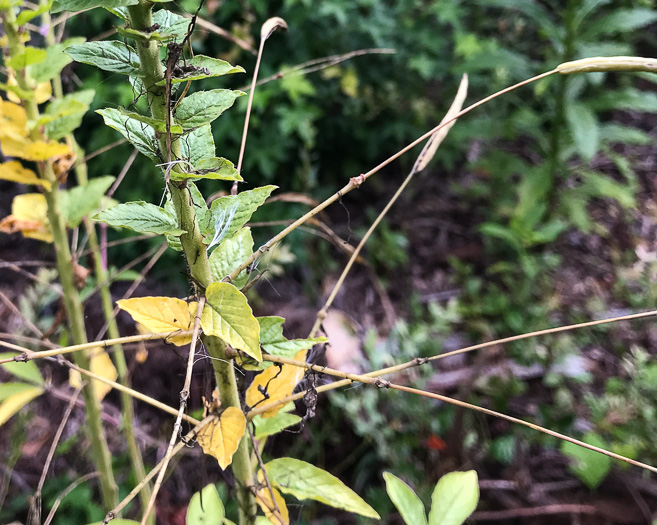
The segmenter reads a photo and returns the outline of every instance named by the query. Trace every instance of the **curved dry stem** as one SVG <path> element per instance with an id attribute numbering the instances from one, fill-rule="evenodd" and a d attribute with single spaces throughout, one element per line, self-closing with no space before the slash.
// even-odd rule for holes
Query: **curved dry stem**
<path id="1" fill-rule="evenodd" d="M 295 366 L 316 372 L 347 379 L 349 383 L 356 382 L 373 385 L 379 388 L 392 389 L 438 400 L 450 404 L 475 411 L 506 420 L 513 423 L 521 425 L 579 446 L 650 471 L 657 474 L 657 468 L 652 466 L 586 443 L 566 435 L 515 417 L 436 393 L 392 383 L 383 379 L 348 373 L 322 366 L 311 364 L 301 361 L 273 356 L 266 356 L 262 359 L 272 362 Z"/>
<path id="2" fill-rule="evenodd" d="M 583 328 L 608 324 L 618 322 L 657 316 L 657 310 L 650 311 L 611 318 L 568 325 L 541 330 L 494 340 L 466 347 L 427 358 L 416 358 L 410 361 L 364 374 L 367 377 L 374 378 L 402 371 L 432 361 L 463 353 L 525 339 Z M 277 406 L 286 404 L 303 398 L 307 391 L 302 391 L 276 401 L 265 404 L 251 410 L 248 415 L 250 419 Z M 316 387 L 316 391 L 320 393 L 339 388 L 352 383 L 347 379 Z"/>
<path id="3" fill-rule="evenodd" d="M 495 98 L 535 81 L 556 73 L 556 68 L 518 83 L 497 92 L 469 106 L 457 114 L 451 119 L 443 122 L 409 144 L 387 159 L 366 173 L 350 179 L 348 184 L 314 208 L 305 214 L 268 241 L 257 250 L 231 273 L 222 280 L 226 282 L 232 282 L 242 271 L 246 269 L 259 257 L 297 228 L 354 189 L 358 187 L 370 177 L 414 147 L 465 114 Z"/>
<path id="4" fill-rule="evenodd" d="M 130 493 L 114 508 L 107 514 L 102 523 L 104 525 L 106 525 L 120 513 L 141 491 L 153 478 L 162 468 L 165 460 L 161 460 L 147 475 L 144 479 L 140 481 Z M 216 419 L 216 415 L 211 415 L 196 423 L 198 424 L 174 447 L 172 456 L 177 454 L 186 447 L 186 443 L 195 438 L 199 431 L 212 421 Z"/>
<path id="5" fill-rule="evenodd" d="M 178 435 L 181 434 L 182 420 L 189 396 L 193 369 L 196 346 L 198 339 L 201 316 L 205 303 L 206 299 L 203 295 L 199 300 L 195 317 L 191 342 L 188 357 L 186 374 L 183 388 L 180 393 L 180 404 L 167 451 L 162 462 L 162 466 L 155 484 L 149 501 L 142 518 L 141 525 L 145 525 L 154 506 L 157 495 L 162 484 L 167 467 L 173 455 L 173 451 Z"/>

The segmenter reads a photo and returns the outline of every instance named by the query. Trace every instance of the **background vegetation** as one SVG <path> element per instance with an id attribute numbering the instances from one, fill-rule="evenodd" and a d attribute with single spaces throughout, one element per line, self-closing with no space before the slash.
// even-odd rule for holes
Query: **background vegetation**
<path id="1" fill-rule="evenodd" d="M 331 335 L 352 349 L 346 359 L 329 351 L 327 359 L 365 371 L 487 340 L 549 327 L 653 308 L 657 291 L 654 155 L 655 75 L 615 75 L 596 73 L 577 77 L 551 77 L 496 100 L 460 120 L 444 142 L 431 169 L 419 176 L 367 245 L 366 263 L 357 267 L 337 300 Z M 363 55 L 306 75 L 289 74 L 258 87 L 243 172 L 250 187 L 270 184 L 320 200 L 440 122 L 464 72 L 470 77 L 469 102 L 567 61 L 588 56 L 625 55 L 655 56 L 657 10 L 652 0 L 478 1 L 288 0 L 280 2 L 208 1 L 200 15 L 256 46 L 262 21 L 273 15 L 284 17 L 291 30 L 268 41 L 260 74 L 261 79 L 315 58 L 372 48 L 396 51 Z M 520 524 L 519 509 L 578 504 L 587 513 L 611 523 L 650 523 L 657 510 L 657 484 L 639 473 L 553 439 L 429 400 L 362 387 L 336 392 L 321 400 L 317 416 L 298 433 L 286 433 L 271 442 L 267 454 L 281 452 L 324 466 L 365 497 L 383 517 L 395 511 L 386 494 L 380 472 L 390 469 L 414 487 L 425 502 L 442 473 L 475 468 L 481 481 L 480 520 L 498 517 Z M 657 462 L 654 438 L 657 421 L 657 333 L 648 321 L 558 334 L 510 344 L 414 371 L 404 381 L 527 419 L 641 461 Z M 340 247 L 309 231 L 299 231 L 265 265 L 271 271 L 250 292 L 261 316 L 284 312 L 290 336 L 305 336 L 323 297 L 347 259 Z M 55 427 L 61 401 L 45 397 L 2 429 L 4 476 L 0 522 L 24 521 L 28 495 L 44 449 L 39 440 Z M 339 236 L 354 245 L 408 172 L 415 157 L 409 155 L 389 167 L 322 217 Z M 45 332 L 57 312 L 49 286 L 29 281 L 6 267 L 0 277 L 2 292 Z M 165 386 L 179 378 L 185 360 L 168 349 L 151 349 L 145 363 L 132 362 L 133 383 L 175 405 L 178 391 Z M 112 75 L 77 63 L 65 69 L 64 88 L 95 88 L 92 109 L 131 104 L 136 94 Z M 169 479 L 159 512 L 173 523 L 193 493 L 220 476 L 209 462 L 206 468 Z M 74 432 L 63 440 L 42 498 L 47 509 L 63 486 L 77 477 L 83 439 Z M 149 160 L 138 156 L 130 168 L 131 183 L 116 192 L 116 199 L 159 202 L 165 187 Z M 164 285 L 184 296 L 189 288 L 178 253 L 170 250 L 160 259 L 137 295 L 155 295 Z M 90 486 L 82 485 L 62 501 L 56 523 L 89 523 L 103 518 Z M 195 52 L 223 58 L 252 72 L 254 55 L 200 27 L 193 39 Z M 244 96 L 213 127 L 221 156 L 236 161 L 246 101 Z M 47 245 L 3 234 L 0 245 L 5 261 L 53 260 Z M 115 27 L 115 16 L 95 9 L 70 20 L 65 34 L 92 38 Z M 75 138 L 90 153 L 117 140 L 118 135 L 90 111 Z M 152 463 L 170 433 L 170 422 L 145 409 L 138 430 L 147 436 Z M 90 177 L 119 173 L 133 149 L 126 143 L 89 161 Z M 288 220 L 309 208 L 302 202 L 277 202 L 264 207 L 252 221 Z M 112 250 L 111 263 L 118 268 L 155 246 L 145 239 Z M 299 523 L 345 523 L 352 518 L 298 508 Z M 17 186 L 1 181 L 1 216 L 7 215 Z M 2 331 L 27 331 L 4 305 Z M 538 511 L 526 523 L 569 521 L 568 511 L 555 518 Z M 253 227 L 257 244 L 281 226 Z M 89 325 L 103 325 L 98 304 L 89 306 Z M 119 443 L 113 443 L 118 467 L 129 462 Z M 184 0 L 176 4 L 180 12 L 194 13 L 197 2 Z M 243 75 L 222 82 L 235 89 L 248 83 Z M 48 267 L 33 269 L 44 282 L 55 278 Z M 207 196 L 218 187 L 205 181 L 199 184 Z M 128 286 L 119 281 L 113 288 L 118 297 Z M 193 403 L 198 409 L 202 392 L 195 391 Z M 110 241 L 125 234 L 109 230 Z"/>

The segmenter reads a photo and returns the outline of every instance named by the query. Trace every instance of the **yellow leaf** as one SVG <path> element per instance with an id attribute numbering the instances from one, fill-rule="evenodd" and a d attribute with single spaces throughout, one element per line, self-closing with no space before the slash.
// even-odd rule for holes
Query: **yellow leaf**
<path id="1" fill-rule="evenodd" d="M 305 369 L 291 365 L 282 365 L 282 367 L 275 366 L 271 366 L 261 373 L 257 375 L 247 390 L 246 395 L 246 404 L 252 408 L 280 400 L 291 395 L 296 385 L 303 376 Z M 260 414 L 264 418 L 274 417 L 285 405 L 280 405 Z M 296 354 L 295 360 L 305 361 L 307 350 L 302 350 Z M 265 390 L 268 396 L 265 396 L 261 390 Z"/>
<path id="2" fill-rule="evenodd" d="M 55 142 L 57 141 L 34 141 L 36 142 L 26 141 L 25 146 L 20 153 L 16 153 L 16 155 L 26 160 L 35 161 L 44 161 L 54 157 L 66 156 L 72 153 L 66 144 Z"/>
<path id="3" fill-rule="evenodd" d="M 33 93 L 36 103 L 39 104 L 46 102 L 52 97 L 52 89 L 50 81 L 39 83 Z M 8 100 L 19 105 L 21 102 L 21 98 L 12 92 L 8 91 L 7 96 Z M 15 75 L 12 70 L 7 79 L 7 84 L 10 86 L 14 86 L 18 85 Z"/>
<path id="4" fill-rule="evenodd" d="M 51 187 L 51 183 L 45 179 L 41 179 L 31 170 L 23 167 L 19 161 L 11 161 L 0 164 L 0 179 L 8 180 L 24 184 L 42 185 L 48 191 Z"/>
<path id="5" fill-rule="evenodd" d="M 270 522 L 276 525 L 289 525 L 289 513 L 285 501 L 280 493 L 276 488 L 272 487 L 271 492 L 268 487 L 264 484 L 264 477 L 261 470 L 258 474 L 259 485 L 265 485 L 256 492 L 256 500 Z M 273 493 L 276 504 L 272 501 L 271 493 Z"/>
<path id="6" fill-rule="evenodd" d="M 4 423 L 33 399 L 41 394 L 45 390 L 41 387 L 36 387 L 36 386 L 16 393 L 4 399 L 4 400 L 0 405 L 0 425 L 4 424 Z"/>
<path id="7" fill-rule="evenodd" d="M 32 194 L 27 194 L 17 195 L 12 202 L 12 214 L 6 217 L 0 221 L 0 231 L 7 233 L 13 233 L 19 231 L 26 237 L 33 238 L 47 242 L 53 242 L 52 234 L 47 216 L 47 203 L 44 195 L 36 193 Z"/>
<path id="8" fill-rule="evenodd" d="M 116 381 L 118 374 L 116 369 L 110 358 L 109 354 L 100 347 L 96 347 L 88 350 L 86 352 L 90 359 L 90 372 L 96 374 L 112 381 Z M 97 380 L 92 380 L 96 397 L 98 400 L 102 400 L 112 389 L 112 386 Z M 70 370 L 69 383 L 72 387 L 76 388 L 80 387 L 82 383 L 81 374 L 76 370 Z"/>
<path id="9" fill-rule="evenodd" d="M 117 302 L 119 307 L 130 314 L 136 322 L 140 323 L 148 330 L 154 333 L 184 331 L 191 330 L 193 326 L 193 319 L 189 309 L 196 310 L 196 303 L 189 304 L 180 299 L 167 297 L 144 297 L 121 300 Z M 182 346 L 190 343 L 192 335 L 174 336 L 166 339 L 177 346 Z"/>
<path id="10" fill-rule="evenodd" d="M 205 454 L 211 455 L 217 459 L 221 468 L 224 469 L 231 464 L 233 455 L 236 451 L 245 432 L 246 426 L 246 419 L 241 410 L 235 407 L 228 407 L 221 415 L 218 420 L 205 426 L 198 434 L 197 439 Z"/>
<path id="11" fill-rule="evenodd" d="M 17 104 L 0 100 L 0 140 L 10 136 L 22 137 L 26 137 L 28 133 L 27 126 L 27 117 L 24 108 Z M 3 145 L 3 153 L 4 151 L 4 143 Z"/>

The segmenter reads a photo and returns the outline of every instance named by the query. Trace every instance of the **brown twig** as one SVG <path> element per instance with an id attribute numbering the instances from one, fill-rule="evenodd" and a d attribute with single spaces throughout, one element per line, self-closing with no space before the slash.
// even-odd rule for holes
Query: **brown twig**
<path id="1" fill-rule="evenodd" d="M 184 384 L 180 394 L 180 405 L 166 454 L 163 460 L 163 464 L 153 488 L 152 494 L 141 520 L 141 525 L 145 525 L 152 510 L 158 493 L 163 481 L 167 466 L 173 454 L 174 447 L 179 434 L 181 434 L 182 424 L 182 417 L 187 406 L 187 402 L 189 397 L 196 346 L 198 340 L 201 317 L 206 299 L 203 295 L 198 301 L 188 358 L 186 374 Z"/>

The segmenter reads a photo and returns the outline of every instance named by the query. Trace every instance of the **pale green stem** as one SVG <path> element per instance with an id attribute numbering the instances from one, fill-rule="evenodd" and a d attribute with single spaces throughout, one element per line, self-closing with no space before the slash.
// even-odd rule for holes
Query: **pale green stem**
<path id="1" fill-rule="evenodd" d="M 48 209 L 48 217 L 52 231 L 57 263 L 58 272 L 64 293 L 63 303 L 68 317 L 68 323 L 74 343 L 81 344 L 87 342 L 83 308 L 75 283 L 72 257 L 69 247 L 65 221 L 61 212 L 58 182 L 50 163 L 41 161 L 38 165 L 40 176 L 51 183 L 51 189 L 44 191 Z M 107 509 L 114 507 L 118 501 L 118 488 L 114 479 L 111 463 L 111 458 L 101 418 L 101 405 L 96 395 L 93 382 L 88 382 L 83 389 L 86 412 L 93 457 L 98 471 L 103 503 Z M 3 23 L 9 42 L 9 55 L 14 56 L 23 53 L 25 48 L 20 40 L 14 10 L 9 9 L 3 12 Z M 37 121 L 39 117 L 39 109 L 33 98 L 24 102 L 28 121 Z M 34 90 L 34 83 L 24 71 L 17 72 L 17 80 L 19 87 L 26 91 Z M 89 370 L 89 358 L 86 353 L 82 352 L 74 354 L 75 365 Z M 36 141 L 42 138 L 39 128 L 31 130 L 31 138 Z"/>

